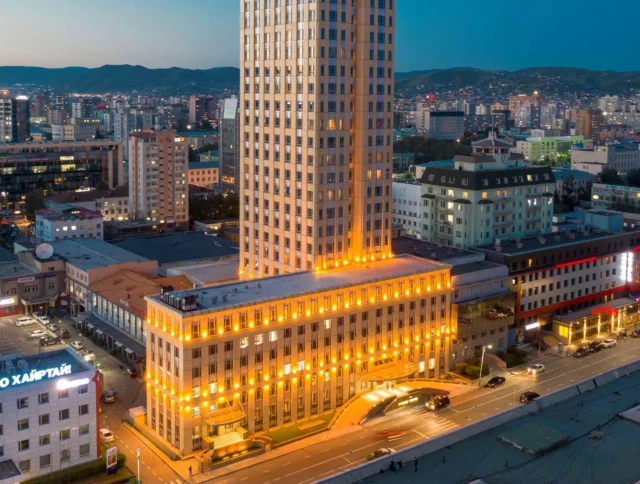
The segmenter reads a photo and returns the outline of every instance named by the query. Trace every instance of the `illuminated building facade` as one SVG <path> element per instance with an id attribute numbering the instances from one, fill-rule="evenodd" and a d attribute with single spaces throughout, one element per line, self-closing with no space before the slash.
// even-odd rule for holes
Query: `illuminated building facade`
<path id="1" fill-rule="evenodd" d="M 332 266 L 347 261 L 379 259 L 390 251 L 390 231 L 394 78 L 395 0 L 351 0 L 340 2 L 301 1 L 281 7 L 278 1 L 241 1 L 241 62 L 240 133 L 241 271 L 245 277 L 272 275 Z"/>
<path id="2" fill-rule="evenodd" d="M 147 430 L 156 439 L 186 455 L 204 449 L 214 448 L 217 440 L 235 433 L 243 435 L 256 433 L 336 409 L 352 397 L 381 382 L 416 376 L 436 378 L 450 369 L 450 342 L 455 339 L 456 329 L 450 322 L 450 266 L 410 256 L 401 256 L 343 269 L 289 274 L 252 281 L 178 292 L 172 291 L 147 298 Z"/>

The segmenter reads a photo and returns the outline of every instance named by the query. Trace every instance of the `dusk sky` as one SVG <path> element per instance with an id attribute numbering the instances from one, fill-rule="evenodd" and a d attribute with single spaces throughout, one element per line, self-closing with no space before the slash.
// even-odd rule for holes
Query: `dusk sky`
<path id="1" fill-rule="evenodd" d="M 461 66 L 511 70 L 535 66 L 566 66 L 623 71 L 639 71 L 640 63 L 636 50 L 637 19 L 640 9 L 639 0 L 617 0 L 608 4 L 591 0 L 539 0 L 535 2 L 521 2 L 513 0 L 398 0 L 396 71 L 420 70 Z M 0 65 L 22 65 L 52 67 L 73 66 L 95 67 L 106 64 L 137 64 L 149 67 L 168 67 L 203 68 L 238 65 L 239 29 L 239 0 L 112 0 L 97 2 L 70 0 L 2 0 L 3 27 L 0 31 Z"/>

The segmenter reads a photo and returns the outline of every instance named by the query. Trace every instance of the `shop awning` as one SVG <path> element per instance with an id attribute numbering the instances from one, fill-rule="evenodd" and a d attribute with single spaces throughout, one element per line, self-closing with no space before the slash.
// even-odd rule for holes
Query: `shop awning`
<path id="1" fill-rule="evenodd" d="M 141 357 L 146 356 L 146 349 L 143 343 L 139 342 L 129 335 L 125 333 L 111 324 L 103 321 L 94 315 L 91 315 L 86 318 L 87 323 L 101 330 L 113 340 L 113 344 L 116 345 L 119 343 L 123 346 L 131 348 L 131 352 L 136 354 Z"/>
<path id="2" fill-rule="evenodd" d="M 124 351 L 128 354 L 133 354 L 133 351 L 128 348 L 125 348 Z"/>
<path id="3" fill-rule="evenodd" d="M 375 367 L 369 372 L 366 374 L 362 375 L 361 379 L 365 381 L 394 381 L 408 377 L 414 374 L 419 368 L 419 364 L 407 361 L 401 361 L 393 363 L 382 365 Z"/>
<path id="4" fill-rule="evenodd" d="M 115 346 L 116 346 L 120 348 L 123 346 L 122 343 L 121 343 L 117 341 L 115 342 Z"/>
<path id="5" fill-rule="evenodd" d="M 96 334 L 101 335 L 105 334 L 102 332 L 104 331 L 102 331 L 98 329 L 96 330 Z"/>
<path id="6" fill-rule="evenodd" d="M 212 412 L 206 422 L 208 425 L 215 426 L 225 425 L 240 421 L 247 415 L 243 411 L 237 410 L 223 409 Z"/>
<path id="7" fill-rule="evenodd" d="M 87 323 L 87 327 L 90 329 L 94 329 L 95 328 L 94 325 L 90 324 L 92 323 Z"/>

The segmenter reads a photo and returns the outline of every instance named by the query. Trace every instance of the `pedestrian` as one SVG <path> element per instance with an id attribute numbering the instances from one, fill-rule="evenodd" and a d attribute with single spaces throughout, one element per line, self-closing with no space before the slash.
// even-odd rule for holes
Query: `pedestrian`
<path id="1" fill-rule="evenodd" d="M 418 464 L 417 457 L 414 456 L 414 472 L 418 472 Z"/>
<path id="2" fill-rule="evenodd" d="M 402 460 L 399 460 L 398 462 L 399 470 L 402 470 L 403 468 L 403 464 Z"/>
<path id="3" fill-rule="evenodd" d="M 390 471 L 395 472 L 395 463 L 393 459 L 392 459 L 389 466 L 389 470 L 392 470 Z"/>
<path id="4" fill-rule="evenodd" d="M 188 469 L 189 471 L 190 478 L 192 478 L 192 466 L 190 465 Z"/>

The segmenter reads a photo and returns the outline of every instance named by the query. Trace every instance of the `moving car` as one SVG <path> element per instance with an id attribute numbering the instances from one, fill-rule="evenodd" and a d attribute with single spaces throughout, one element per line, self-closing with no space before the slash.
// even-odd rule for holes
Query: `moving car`
<path id="1" fill-rule="evenodd" d="M 100 438 L 102 442 L 107 443 L 113 442 L 115 440 L 114 437 L 113 433 L 107 428 L 101 428 L 100 431 Z"/>
<path id="2" fill-rule="evenodd" d="M 75 350 L 78 351 L 79 351 L 85 348 L 84 344 L 80 341 L 74 341 L 70 343 L 69 342 L 69 346 Z"/>
<path id="3" fill-rule="evenodd" d="M 367 456 L 367 460 L 369 461 L 374 460 L 383 456 L 391 454 L 396 452 L 395 449 L 389 448 L 379 448 Z"/>
<path id="4" fill-rule="evenodd" d="M 30 317 L 20 317 L 16 319 L 16 326 L 26 326 L 36 324 L 36 320 Z"/>
<path id="5" fill-rule="evenodd" d="M 427 408 L 432 411 L 436 411 L 440 409 L 448 407 L 450 404 L 450 398 L 446 395 L 437 395 L 430 399 L 426 404 Z"/>
<path id="6" fill-rule="evenodd" d="M 545 369 L 544 365 L 537 363 L 528 367 L 527 372 L 534 375 L 541 373 L 541 372 L 545 371 Z"/>
<path id="7" fill-rule="evenodd" d="M 495 388 L 502 385 L 506 382 L 506 377 L 496 376 L 492 378 L 487 382 L 486 386 L 491 388 Z"/>
<path id="8" fill-rule="evenodd" d="M 28 339 L 38 339 L 47 336 L 47 332 L 46 331 L 41 329 L 31 331 L 28 335 Z"/>
<path id="9" fill-rule="evenodd" d="M 640 337 L 640 329 L 635 329 L 631 334 L 631 335 L 633 338 L 637 338 Z"/>
<path id="10" fill-rule="evenodd" d="M 613 339 L 607 339 L 602 342 L 604 348 L 611 348 L 617 344 L 617 341 Z"/>
<path id="11" fill-rule="evenodd" d="M 592 353 L 591 352 L 590 349 L 586 347 L 580 347 L 574 352 L 573 356 L 577 358 L 581 358 L 587 356 Z"/>
<path id="12" fill-rule="evenodd" d="M 538 393 L 530 391 L 521 394 L 520 398 L 520 402 L 523 403 L 528 403 L 541 396 Z"/>
<path id="13" fill-rule="evenodd" d="M 115 403 L 116 399 L 116 396 L 115 391 L 110 390 L 106 392 L 105 392 L 103 396 L 103 399 L 104 403 Z"/>
<path id="14" fill-rule="evenodd" d="M 68 330 L 67 329 L 63 329 L 60 336 L 62 339 L 66 339 L 70 338 L 70 334 Z"/>
<path id="15" fill-rule="evenodd" d="M 55 336 L 47 336 L 40 339 L 40 346 L 47 346 L 59 344 L 61 343 L 61 339 L 59 337 Z"/>
<path id="16" fill-rule="evenodd" d="M 95 361 L 96 357 L 94 352 L 90 350 L 84 349 L 80 350 L 79 351 L 79 352 L 83 357 L 85 361 L 90 362 Z"/>
<path id="17" fill-rule="evenodd" d="M 58 325 L 55 323 L 49 323 L 48 325 L 47 323 L 47 328 L 51 331 L 53 332 L 57 332 L 59 329 Z"/>
<path id="18" fill-rule="evenodd" d="M 130 378 L 135 378 L 137 375 L 137 371 L 129 368 L 123 368 L 123 374 L 129 377 Z"/>
<path id="19" fill-rule="evenodd" d="M 602 342 L 597 340 L 592 342 L 591 342 L 588 347 L 589 349 L 592 353 L 600 351 L 604 346 Z"/>

